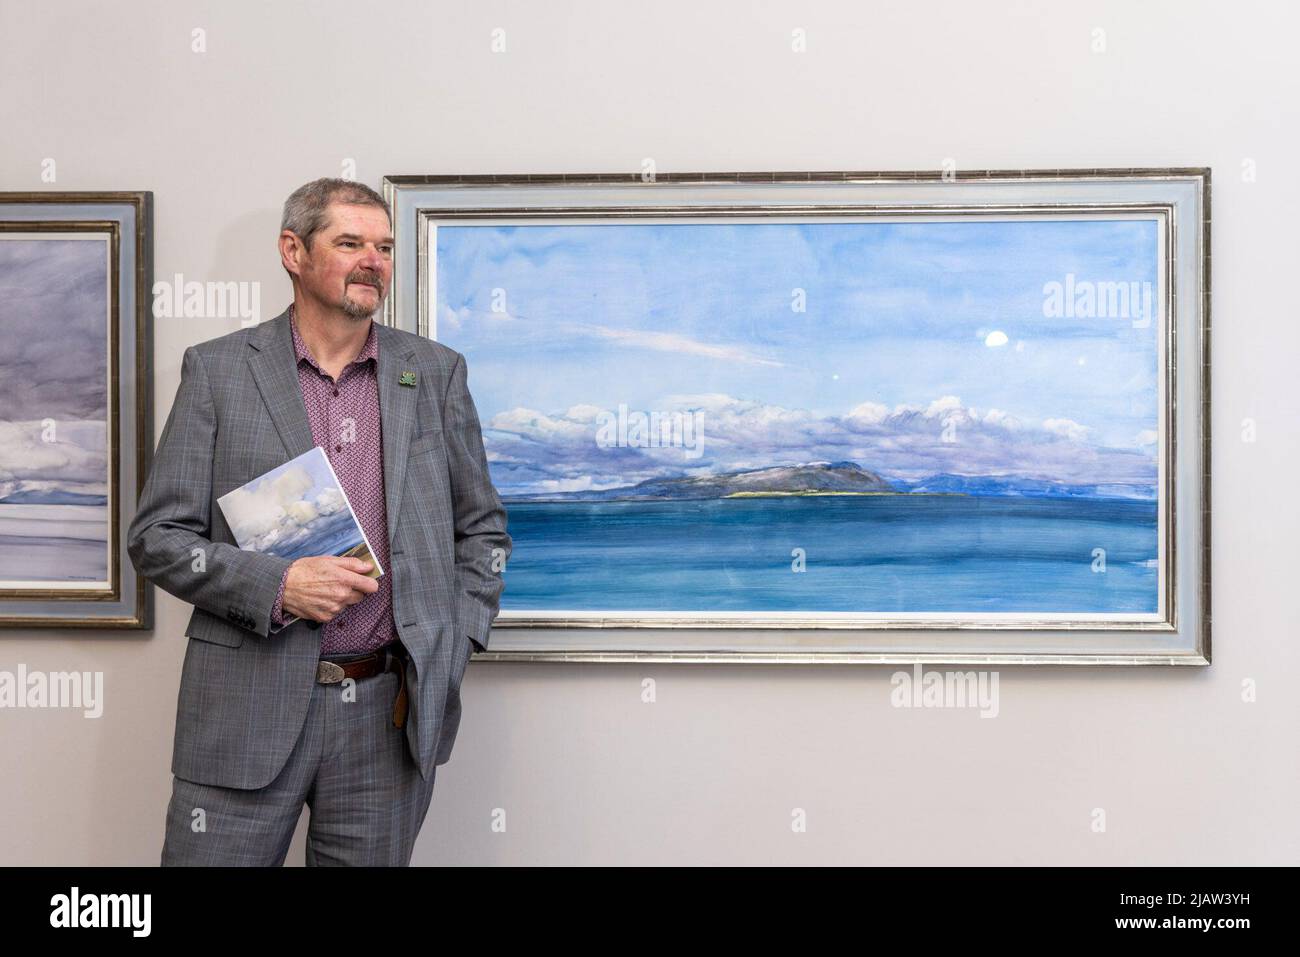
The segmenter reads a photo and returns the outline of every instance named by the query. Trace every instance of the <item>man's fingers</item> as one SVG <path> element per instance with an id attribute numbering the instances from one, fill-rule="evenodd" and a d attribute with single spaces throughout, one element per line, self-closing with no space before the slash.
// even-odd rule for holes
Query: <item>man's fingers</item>
<path id="1" fill-rule="evenodd" d="M 373 568 L 373 561 L 352 557 L 322 556 L 328 560 L 335 580 L 342 581 L 350 587 L 368 593 L 372 593 L 378 589 L 377 580 L 365 573 Z M 368 587 L 365 582 L 371 583 Z"/>
<path id="2" fill-rule="evenodd" d="M 354 590 L 369 594 L 378 590 L 378 581 L 365 575 L 350 572 L 345 569 L 340 569 L 340 580 Z"/>

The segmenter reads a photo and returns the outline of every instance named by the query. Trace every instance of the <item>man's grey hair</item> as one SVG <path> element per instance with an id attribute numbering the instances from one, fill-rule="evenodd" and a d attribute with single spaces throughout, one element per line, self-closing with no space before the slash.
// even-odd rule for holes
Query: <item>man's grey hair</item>
<path id="1" fill-rule="evenodd" d="M 331 203 L 375 206 L 383 209 L 388 217 L 391 229 L 392 215 L 388 205 L 381 195 L 371 188 L 359 182 L 337 178 L 321 178 L 301 186 L 290 195 L 283 207 L 281 230 L 289 230 L 296 234 L 310 250 L 313 236 L 328 224 L 328 209 Z"/>

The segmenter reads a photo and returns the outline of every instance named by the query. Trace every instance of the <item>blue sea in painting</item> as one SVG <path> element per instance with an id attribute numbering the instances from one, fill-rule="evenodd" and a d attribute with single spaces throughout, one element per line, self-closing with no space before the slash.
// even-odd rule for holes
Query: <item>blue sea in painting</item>
<path id="1" fill-rule="evenodd" d="M 1157 611 L 1157 504 L 1149 500 L 900 495 L 896 496 L 822 496 L 651 502 L 557 502 L 508 504 L 510 532 L 514 541 L 502 610 L 1017 613 L 1140 613 Z M 792 571 L 793 549 L 803 549 L 806 571 Z M 1104 549 L 1104 570 L 1093 554 Z"/>

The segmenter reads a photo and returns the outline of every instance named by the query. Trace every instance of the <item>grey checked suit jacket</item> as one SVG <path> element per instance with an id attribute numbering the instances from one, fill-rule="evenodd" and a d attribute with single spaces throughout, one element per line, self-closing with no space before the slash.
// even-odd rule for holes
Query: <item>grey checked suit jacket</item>
<path id="1" fill-rule="evenodd" d="M 179 778 L 242 790 L 265 787 L 281 772 L 304 724 L 318 666 L 320 631 L 303 619 L 273 631 L 269 619 L 288 559 L 238 549 L 216 499 L 315 445 L 301 393 L 287 310 L 273 320 L 186 348 L 179 388 L 127 537 L 130 557 L 139 574 L 193 606 L 179 692 L 172 770 Z M 394 621 L 411 658 L 406 671 L 410 701 L 405 732 L 424 779 L 450 756 L 461 717 L 460 686 L 473 643 L 484 650 L 504 586 L 500 571 L 511 550 L 504 508 L 490 480 L 477 412 L 468 389 L 464 356 L 432 340 L 376 323 L 384 469 Z M 398 383 L 403 371 L 416 372 L 415 388 Z"/>

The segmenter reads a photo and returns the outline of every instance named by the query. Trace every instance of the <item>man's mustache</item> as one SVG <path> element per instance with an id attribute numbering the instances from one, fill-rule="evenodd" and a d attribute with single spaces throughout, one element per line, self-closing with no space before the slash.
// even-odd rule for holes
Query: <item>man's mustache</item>
<path id="1" fill-rule="evenodd" d="M 365 284 L 373 286 L 379 292 L 383 292 L 383 286 L 381 278 L 372 274 L 364 273 L 357 273 L 349 276 L 347 280 L 349 284 L 354 283 Z"/>

